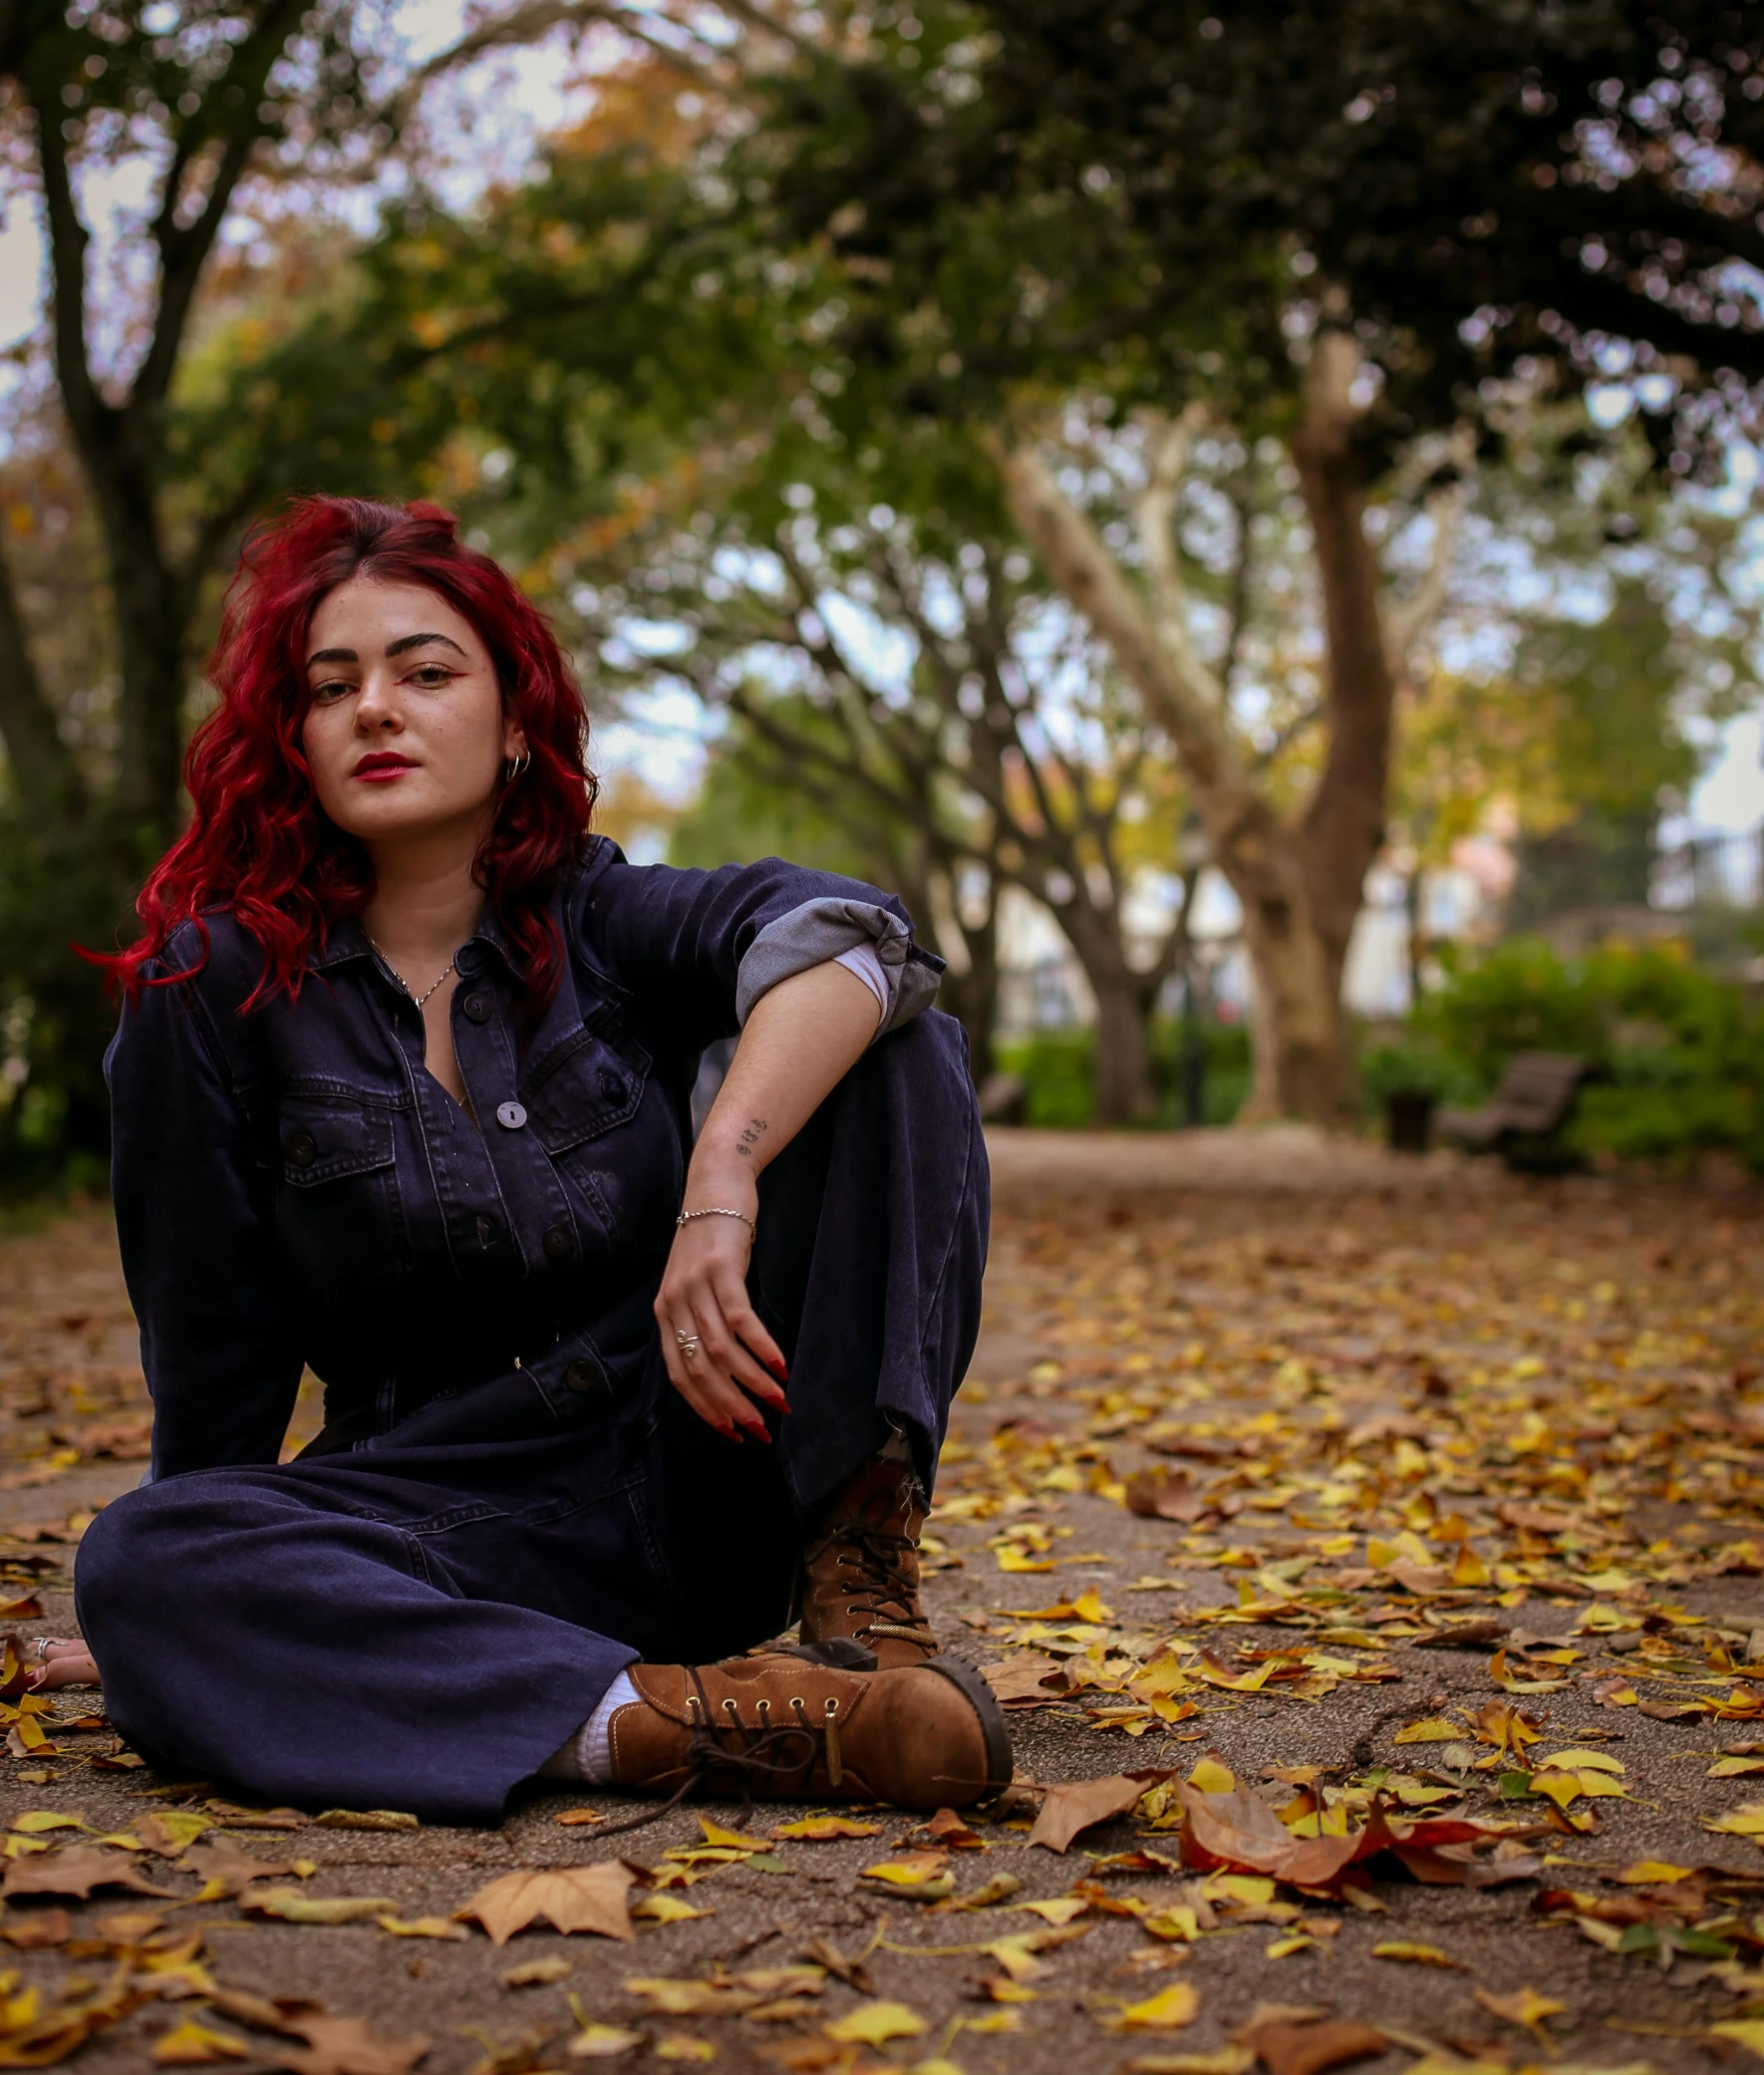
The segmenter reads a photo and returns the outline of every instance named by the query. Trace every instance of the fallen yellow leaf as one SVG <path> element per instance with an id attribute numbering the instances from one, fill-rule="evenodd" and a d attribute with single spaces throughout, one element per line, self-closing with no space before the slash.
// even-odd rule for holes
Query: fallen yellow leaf
<path id="1" fill-rule="evenodd" d="M 1123 2007 L 1114 2017 L 1105 2020 L 1113 2030 L 1171 2030 L 1183 2028 L 1193 2021 L 1199 2010 L 1199 1995 L 1193 1985 L 1177 1981 L 1152 1997 Z"/>
<path id="2" fill-rule="evenodd" d="M 823 2027 L 826 2036 L 839 2043 L 879 2046 L 892 2039 L 919 2036 L 929 2029 L 927 2021 L 909 2006 L 897 2001 L 877 2000 L 862 2004 L 844 2017 Z"/>
<path id="3" fill-rule="evenodd" d="M 1523 1987 L 1505 1995 L 1498 1995 L 1479 1987 L 1473 1990 L 1477 2000 L 1495 2016 L 1525 2027 L 1537 2027 L 1545 2017 L 1563 2014 L 1568 2007 L 1565 2003 L 1548 1997 L 1529 1987 Z"/>
<path id="4" fill-rule="evenodd" d="M 1402 1940 L 1390 1940 L 1377 1943 L 1371 1948 L 1374 1956 L 1394 1961 L 1430 1965 L 1444 1968 L 1459 1969 L 1465 1964 L 1452 1958 L 1439 1948 L 1429 1944 Z"/>
<path id="5" fill-rule="evenodd" d="M 192 2018 L 185 2020 L 154 2043 L 149 2056 L 154 2065 L 164 2067 L 196 2066 L 255 2057 L 254 2050 L 239 2038 L 204 2025 Z"/>

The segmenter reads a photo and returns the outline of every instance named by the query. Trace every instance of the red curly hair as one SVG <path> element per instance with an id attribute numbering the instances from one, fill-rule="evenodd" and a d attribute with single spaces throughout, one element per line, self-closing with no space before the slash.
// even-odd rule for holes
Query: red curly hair
<path id="1" fill-rule="evenodd" d="M 183 767 L 192 809 L 188 825 L 150 874 L 136 904 L 144 933 L 128 951 L 101 961 L 126 988 L 137 984 L 177 926 L 216 906 L 228 908 L 265 950 L 265 972 L 246 1009 L 279 994 L 297 998 L 309 961 L 338 920 L 361 911 L 374 893 L 373 867 L 363 843 L 336 826 L 319 805 L 301 740 L 310 697 L 303 661 L 314 613 L 326 595 L 357 575 L 429 588 L 470 621 L 490 652 L 505 703 L 524 729 L 532 763 L 504 793 L 494 825 L 474 864 L 513 954 L 529 1010 L 548 1005 L 561 979 L 563 952 L 549 909 L 550 894 L 587 832 L 597 785 L 585 762 L 587 719 L 578 684 L 545 618 L 495 561 L 458 541 L 454 516 L 426 501 L 401 507 L 360 499 L 313 495 L 297 498 L 246 538 L 208 671 L 220 700 L 191 736 Z"/>

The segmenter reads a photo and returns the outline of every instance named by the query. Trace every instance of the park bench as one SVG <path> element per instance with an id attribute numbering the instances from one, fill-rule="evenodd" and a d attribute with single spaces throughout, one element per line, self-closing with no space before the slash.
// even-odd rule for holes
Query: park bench
<path id="1" fill-rule="evenodd" d="M 1479 1109 L 1447 1108 L 1439 1114 L 1439 1134 L 1473 1151 L 1498 1151 L 1515 1167 L 1558 1163 L 1550 1156 L 1560 1151 L 1560 1133 L 1573 1115 L 1583 1085 L 1594 1070 L 1591 1062 L 1579 1056 L 1540 1051 L 1519 1052 L 1509 1060 L 1493 1098 Z"/>

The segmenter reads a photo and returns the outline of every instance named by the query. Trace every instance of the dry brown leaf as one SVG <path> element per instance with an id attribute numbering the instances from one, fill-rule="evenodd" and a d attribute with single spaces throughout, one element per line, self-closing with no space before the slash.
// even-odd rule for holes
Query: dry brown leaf
<path id="1" fill-rule="evenodd" d="M 635 1939 L 626 1900 L 634 1877 L 622 1861 L 608 1861 L 589 1866 L 510 1873 L 485 1886 L 456 1915 L 459 1921 L 477 1921 L 497 1946 L 528 1925 L 543 1918 L 561 1932 L 584 1931 L 624 1940 Z"/>
<path id="2" fill-rule="evenodd" d="M 71 1934 L 71 1921 L 67 1912 L 59 1907 L 36 1911 L 10 1922 L 0 1930 L 0 1934 L 18 1949 L 41 1949 L 66 1943 Z M 155 1928 L 162 1920 L 152 1919 Z"/>
<path id="3" fill-rule="evenodd" d="M 1205 1793 L 1179 1781 L 1174 1788 L 1186 1815 L 1182 1834 L 1185 1859 L 1202 1868 L 1220 1867 L 1265 1874 L 1306 1886 L 1326 1887 L 1363 1851 L 1360 1836 L 1297 1839 L 1260 1795 L 1241 1785 L 1228 1793 Z"/>
<path id="4" fill-rule="evenodd" d="M 360 2018 L 320 2015 L 290 2017 L 284 2029 L 305 2043 L 299 2047 L 284 2044 L 258 2049 L 258 2056 L 274 2068 L 294 2071 L 294 2075 L 406 2075 L 425 2058 L 432 2042 L 424 2036 L 396 2038 L 377 2033 Z"/>
<path id="5" fill-rule="evenodd" d="M 296 1872 L 295 1862 L 262 1860 L 227 1839 L 213 1846 L 191 1848 L 185 1851 L 179 1864 L 197 1875 L 208 1885 L 204 1899 L 214 1901 L 237 1897 L 248 1883 L 256 1880 L 280 1878 Z"/>
<path id="6" fill-rule="evenodd" d="M 1026 1652 L 1008 1661 L 981 1666 L 982 1672 L 1000 1705 L 1011 1707 L 1053 1705 L 1066 1687 L 1066 1676 L 1061 1661 L 1043 1653 Z"/>
<path id="7" fill-rule="evenodd" d="M 1149 1789 L 1175 1777 L 1170 1770 L 1147 1769 L 1088 1781 L 1056 1784 L 1048 1788 L 1028 1842 L 1062 1855 L 1079 1832 L 1131 1810 Z"/>
<path id="8" fill-rule="evenodd" d="M 66 1895 L 86 1899 L 99 1888 L 119 1887 L 156 1898 L 170 1898 L 175 1892 L 151 1885 L 139 1871 L 124 1852 L 94 1846 L 9 1861 L 0 1888 L 0 1894 L 7 1898 L 33 1894 Z"/>
<path id="9" fill-rule="evenodd" d="M 802 1959 L 821 1967 L 865 1997 L 873 1997 L 876 1992 L 873 1981 L 862 1959 L 845 1955 L 831 1939 L 817 1936 L 802 1949 Z"/>
<path id="10" fill-rule="evenodd" d="M 1355 2019 L 1324 2019 L 1321 2021 L 1266 2021 L 1241 2027 L 1237 2037 L 1256 2052 L 1271 2075 L 1321 2075 L 1323 2070 L 1384 2053 L 1389 2045 L 1383 2034 L 1370 2025 Z"/>
<path id="11" fill-rule="evenodd" d="M 1186 1473 L 1154 1469 L 1139 1472 L 1127 1480 L 1124 1489 L 1124 1502 L 1130 1512 L 1140 1517 L 1172 1520 L 1191 1526 L 1217 1507 L 1211 1494 L 1195 1489 Z"/>

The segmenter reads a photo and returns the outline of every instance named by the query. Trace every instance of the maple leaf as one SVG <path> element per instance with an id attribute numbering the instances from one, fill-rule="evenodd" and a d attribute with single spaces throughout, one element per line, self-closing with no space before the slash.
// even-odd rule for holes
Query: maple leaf
<path id="1" fill-rule="evenodd" d="M 284 2044 L 258 2049 L 258 2055 L 274 2068 L 293 2071 L 293 2075 L 406 2075 L 426 2057 L 431 2041 L 422 2035 L 399 2039 L 377 2033 L 360 2018 L 321 2014 L 289 2018 L 285 2029 L 304 2042 L 303 2048 Z"/>
<path id="2" fill-rule="evenodd" d="M 0 1894 L 7 1898 L 29 1894 L 66 1895 L 86 1899 L 98 1888 L 120 1887 L 157 1898 L 170 1898 L 174 1892 L 152 1885 L 119 1852 L 93 1845 L 10 1862 L 0 1883 Z"/>
<path id="3" fill-rule="evenodd" d="M 1146 1770 L 1081 1782 L 1050 1785 L 1028 1841 L 1062 1855 L 1080 1832 L 1133 1809 L 1149 1789 L 1174 1777 L 1170 1770 Z"/>
<path id="4" fill-rule="evenodd" d="M 561 1932 L 585 1931 L 626 1941 L 635 1938 L 626 1902 L 633 1876 L 622 1861 L 609 1861 L 587 1866 L 507 1874 L 485 1886 L 456 1915 L 459 1921 L 476 1920 L 497 1946 L 527 1926 L 543 1918 Z"/>
<path id="5" fill-rule="evenodd" d="M 1069 1685 L 1062 1661 L 1041 1653 L 1026 1652 L 1015 1658 L 982 1667 L 982 1672 L 997 1699 L 1005 1706 L 1051 1705 Z"/>
<path id="6" fill-rule="evenodd" d="M 1383 2034 L 1367 2023 L 1351 2019 L 1263 2017 L 1259 2023 L 1254 2015 L 1236 2036 L 1261 2059 L 1270 2075 L 1321 2075 L 1323 2070 L 1386 2053 L 1389 2044 Z"/>

